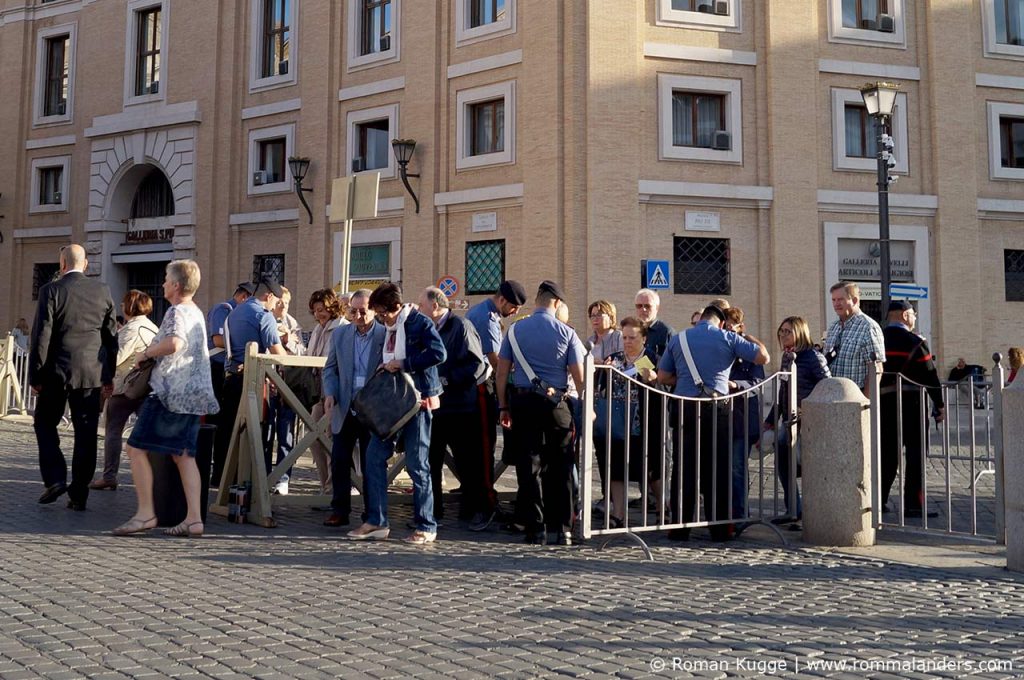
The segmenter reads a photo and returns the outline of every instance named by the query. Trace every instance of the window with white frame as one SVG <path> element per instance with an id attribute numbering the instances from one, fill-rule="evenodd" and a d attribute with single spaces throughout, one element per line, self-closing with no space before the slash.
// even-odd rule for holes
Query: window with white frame
<path id="1" fill-rule="evenodd" d="M 457 0 L 454 4 L 456 15 L 456 41 L 458 45 L 470 44 L 477 41 L 514 33 L 516 29 L 515 19 L 516 9 L 516 0 Z"/>
<path id="2" fill-rule="evenodd" d="M 514 162 L 515 118 L 515 81 L 501 83 L 457 92 L 457 133 L 456 137 L 457 153 L 456 169 L 460 169 Z"/>
<path id="3" fill-rule="evenodd" d="M 983 19 L 984 23 L 985 52 L 986 56 L 1004 58 L 1017 58 L 1024 59 L 1024 0 L 982 0 Z"/>
<path id="4" fill-rule="evenodd" d="M 70 156 L 39 158 L 31 160 L 31 178 L 30 213 L 63 212 L 68 211 L 68 196 Z"/>
<path id="5" fill-rule="evenodd" d="M 36 90 L 34 112 L 34 124 L 43 124 L 69 122 L 71 118 L 74 73 L 76 24 L 69 24 L 42 30 L 37 34 Z"/>
<path id="6" fill-rule="evenodd" d="M 128 4 L 128 25 L 125 55 L 126 59 L 125 104 L 132 104 L 165 99 L 167 83 L 166 56 L 168 31 L 167 0 L 130 0 Z"/>
<path id="7" fill-rule="evenodd" d="M 742 147 L 741 80 L 664 74 L 658 75 L 659 118 L 659 157 L 663 160 L 691 160 L 742 163 Z"/>
<path id="8" fill-rule="evenodd" d="M 1024 104 L 1015 104 L 1000 102 L 987 102 L 989 143 L 990 175 L 991 179 L 1024 180 Z"/>
<path id="9" fill-rule="evenodd" d="M 740 0 L 657 0 L 657 13 L 656 24 L 661 25 L 724 31 L 741 31 L 740 14 L 742 4 Z"/>
<path id="10" fill-rule="evenodd" d="M 398 136 L 398 105 L 394 104 L 375 108 L 348 112 L 347 117 L 347 152 L 350 174 L 368 171 L 379 171 L 383 178 L 395 177 L 395 163 L 390 141 Z"/>
<path id="11" fill-rule="evenodd" d="M 878 130 L 876 120 L 868 114 L 859 90 L 834 88 L 832 92 L 833 166 L 834 170 L 846 170 L 872 172 L 877 172 L 877 148 Z M 895 146 L 892 152 L 897 164 L 891 171 L 900 174 L 909 174 L 909 162 L 907 116 L 907 95 L 899 92 L 889 127 Z"/>
<path id="12" fill-rule="evenodd" d="M 249 165 L 248 194 L 254 195 L 292 191 L 292 181 L 286 159 L 293 155 L 294 124 L 285 125 L 249 131 Z"/>
<path id="13" fill-rule="evenodd" d="M 348 69 L 351 70 L 399 60 L 399 52 L 400 0 L 349 0 L 348 43 Z"/>
<path id="14" fill-rule="evenodd" d="M 293 84 L 296 80 L 297 30 L 297 0 L 251 0 L 252 21 L 251 80 L 250 91 L 256 91 L 283 85 Z"/>
<path id="15" fill-rule="evenodd" d="M 905 0 L 828 0 L 829 24 L 829 41 L 836 42 L 905 48 Z"/>

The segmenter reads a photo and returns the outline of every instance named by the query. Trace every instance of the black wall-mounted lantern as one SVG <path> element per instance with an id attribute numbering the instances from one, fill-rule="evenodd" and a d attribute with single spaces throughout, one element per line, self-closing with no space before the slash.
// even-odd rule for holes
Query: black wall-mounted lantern
<path id="1" fill-rule="evenodd" d="M 305 208 L 309 216 L 309 223 L 313 224 L 313 217 L 311 209 L 304 196 L 304 193 L 313 191 L 313 188 L 303 188 L 302 183 L 308 171 L 310 163 L 310 159 L 305 157 L 289 157 L 288 163 L 291 174 L 295 184 L 295 190 L 302 204 Z"/>
<path id="2" fill-rule="evenodd" d="M 396 160 L 399 166 L 399 173 L 405 187 L 415 202 L 415 212 L 419 214 L 419 201 L 408 181 L 408 177 L 414 177 L 418 178 L 420 174 L 412 174 L 407 172 L 407 167 L 413 155 L 416 145 L 416 141 L 411 139 L 393 139 L 391 143 Z"/>

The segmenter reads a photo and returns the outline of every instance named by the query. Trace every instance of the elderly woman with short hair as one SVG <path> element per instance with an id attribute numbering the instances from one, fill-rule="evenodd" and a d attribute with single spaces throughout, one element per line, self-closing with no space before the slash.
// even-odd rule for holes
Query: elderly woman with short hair
<path id="1" fill-rule="evenodd" d="M 181 478 L 187 502 L 187 515 L 180 524 L 164 531 L 169 535 L 188 537 L 202 536 L 204 528 L 201 513 L 201 478 L 195 459 L 201 416 L 218 412 L 218 407 L 212 386 L 204 315 L 192 300 L 200 284 L 200 269 L 193 260 L 176 260 L 167 265 L 163 288 L 165 297 L 171 305 L 152 344 L 135 358 L 139 362 L 149 359 L 157 360 L 150 377 L 152 393 L 143 403 L 127 447 L 137 498 L 137 509 L 131 519 L 113 530 L 114 535 L 128 535 L 147 531 L 158 525 L 153 502 L 153 473 L 147 456 L 148 452 L 173 456 Z"/>
<path id="2" fill-rule="evenodd" d="M 332 288 L 323 288 L 312 293 L 307 307 L 317 322 L 311 334 L 307 348 L 307 355 L 312 356 L 327 357 L 331 346 L 331 338 L 334 332 L 340 325 L 350 323 L 343 318 L 343 304 Z M 311 453 L 317 469 L 321 490 L 325 495 L 332 487 L 331 462 L 329 452 L 318 438 L 311 446 Z M 321 400 L 313 405 L 311 415 L 317 423 L 325 414 L 324 401 L 325 391 L 323 385 L 322 370 L 316 369 L 317 380 L 320 385 Z"/>

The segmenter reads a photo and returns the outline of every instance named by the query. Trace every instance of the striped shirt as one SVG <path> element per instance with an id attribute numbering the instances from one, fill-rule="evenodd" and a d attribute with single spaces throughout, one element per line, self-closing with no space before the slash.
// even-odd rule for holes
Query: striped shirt
<path id="1" fill-rule="evenodd" d="M 858 311 L 843 324 L 838 319 L 831 324 L 828 330 L 825 343 L 825 355 L 829 356 L 834 348 L 838 354 L 829 366 L 832 376 L 848 378 L 854 382 L 863 390 L 866 383 L 868 372 L 868 364 L 874 360 L 885 361 L 885 351 L 883 334 L 879 324 L 862 312 Z"/>

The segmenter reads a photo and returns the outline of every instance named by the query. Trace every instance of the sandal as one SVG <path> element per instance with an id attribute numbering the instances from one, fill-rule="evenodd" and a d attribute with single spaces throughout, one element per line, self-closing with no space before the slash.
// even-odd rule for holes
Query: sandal
<path id="1" fill-rule="evenodd" d="M 155 516 L 146 520 L 142 520 L 135 518 L 131 519 L 124 524 L 113 529 L 111 534 L 119 536 L 125 536 L 149 531 L 157 526 L 157 519 Z"/>
<path id="2" fill-rule="evenodd" d="M 189 523 L 183 522 L 173 527 L 164 530 L 165 535 L 180 537 L 186 537 L 190 538 L 203 536 L 203 530 L 196 531 L 192 531 L 192 527 L 198 525 L 203 528 L 203 521 L 198 521 Z"/>

